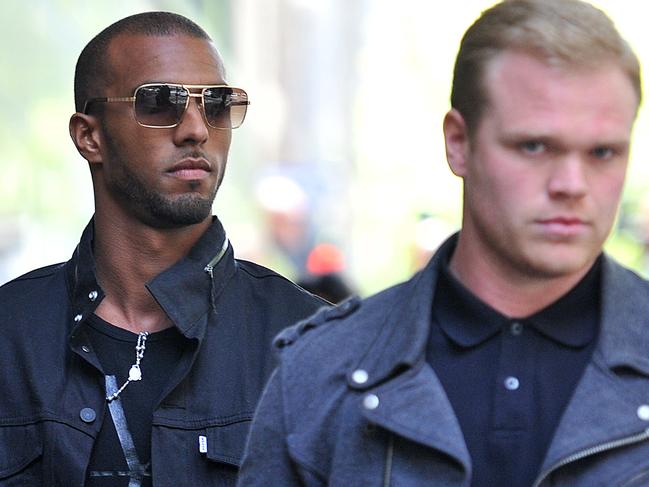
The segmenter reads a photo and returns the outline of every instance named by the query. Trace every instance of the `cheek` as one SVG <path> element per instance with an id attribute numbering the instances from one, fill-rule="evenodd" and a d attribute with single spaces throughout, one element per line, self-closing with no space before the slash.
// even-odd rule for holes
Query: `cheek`
<path id="1" fill-rule="evenodd" d="M 608 222 L 612 222 L 617 212 L 619 206 L 622 189 L 622 185 L 613 186 L 609 184 L 603 186 L 599 192 L 598 205 L 599 214 Z"/>
<path id="2" fill-rule="evenodd" d="M 177 150 L 170 139 L 170 135 L 163 133 L 168 129 L 143 129 L 149 132 L 134 133 L 133 138 L 128 141 L 128 153 L 132 163 L 140 165 L 142 170 L 147 171 L 154 171 L 165 167 L 175 162 L 177 154 Z"/>
<path id="3" fill-rule="evenodd" d="M 484 163 L 477 167 L 471 172 L 467 189 L 476 193 L 481 204 L 494 206 L 505 212 L 510 213 L 518 209 L 539 192 L 541 174 L 532 174 L 515 165 L 509 164 L 503 158 Z"/>
<path id="4" fill-rule="evenodd" d="M 614 213 L 619 203 L 625 180 L 625 171 L 621 169 L 614 169 L 597 174 L 594 178 L 591 193 L 597 201 L 601 211 L 609 213 Z"/>
<path id="5" fill-rule="evenodd" d="M 222 158 L 226 159 L 230 147 L 231 141 L 231 131 L 219 131 L 213 130 L 208 145 L 212 153 L 219 154 Z"/>

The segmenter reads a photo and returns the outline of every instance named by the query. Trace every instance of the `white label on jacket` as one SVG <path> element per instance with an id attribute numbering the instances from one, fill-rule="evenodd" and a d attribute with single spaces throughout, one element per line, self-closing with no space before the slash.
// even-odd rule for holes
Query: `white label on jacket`
<path id="1" fill-rule="evenodd" d="M 202 435 L 200 435 L 198 439 L 199 439 L 199 452 L 202 453 L 207 453 L 207 437 Z"/>

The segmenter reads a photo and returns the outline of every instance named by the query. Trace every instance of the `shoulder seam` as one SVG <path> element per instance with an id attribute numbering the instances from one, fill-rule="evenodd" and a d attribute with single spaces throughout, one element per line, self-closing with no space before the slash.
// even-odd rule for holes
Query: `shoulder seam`
<path id="1" fill-rule="evenodd" d="M 7 282 L 6 284 L 13 282 L 17 282 L 38 279 L 48 277 L 54 274 L 66 264 L 66 261 L 61 263 L 53 264 L 36 269 L 30 271 Z"/>
<path id="2" fill-rule="evenodd" d="M 285 329 L 277 335 L 273 342 L 274 347 L 281 349 L 292 345 L 310 330 L 321 327 L 324 324 L 345 318 L 356 311 L 360 307 L 361 299 L 356 296 L 352 296 L 338 305 L 322 308 L 314 314 L 292 326 Z"/>

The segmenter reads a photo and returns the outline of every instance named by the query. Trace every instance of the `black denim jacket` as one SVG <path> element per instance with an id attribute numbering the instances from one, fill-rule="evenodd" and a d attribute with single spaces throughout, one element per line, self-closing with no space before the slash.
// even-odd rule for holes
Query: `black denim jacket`
<path id="1" fill-rule="evenodd" d="M 234 485 L 253 411 L 275 361 L 271 349 L 272 338 L 283 328 L 303 318 L 326 304 L 277 274 L 256 264 L 236 259 L 217 218 L 186 257 L 147 284 L 148 289 L 189 343 L 153 415 L 151 460 L 154 486 Z M 105 403 L 104 374 L 87 337 L 85 321 L 105 296 L 96 279 L 92 251 L 93 221 L 89 223 L 70 261 L 36 270 L 0 287 L 0 485 L 82 486 L 95 438 L 104 419 Z M 199 450 L 199 436 L 205 437 Z"/>

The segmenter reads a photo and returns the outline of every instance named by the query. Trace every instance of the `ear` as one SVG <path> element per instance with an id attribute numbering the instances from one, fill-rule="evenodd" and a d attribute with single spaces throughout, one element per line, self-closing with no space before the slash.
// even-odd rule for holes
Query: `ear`
<path id="1" fill-rule="evenodd" d="M 464 177 L 466 173 L 467 160 L 469 156 L 470 146 L 466 123 L 460 112 L 455 109 L 451 109 L 446 115 L 443 122 L 443 128 L 445 141 L 447 161 L 452 172 L 459 177 Z"/>
<path id="2" fill-rule="evenodd" d="M 69 130 L 72 140 L 80 154 L 90 163 L 102 163 L 101 144 L 101 132 L 99 123 L 97 118 L 92 116 L 77 112 L 71 116 L 69 124 Z"/>

